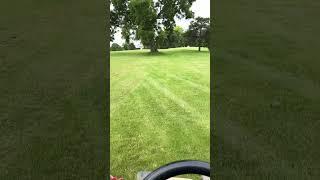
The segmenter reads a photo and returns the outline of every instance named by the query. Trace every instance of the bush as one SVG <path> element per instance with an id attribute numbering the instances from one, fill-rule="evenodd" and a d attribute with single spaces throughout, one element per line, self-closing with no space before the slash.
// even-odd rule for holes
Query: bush
<path id="1" fill-rule="evenodd" d="M 123 44 L 123 49 L 125 50 L 129 50 L 128 44 L 126 43 Z"/>
<path id="2" fill-rule="evenodd" d="M 115 43 L 114 42 L 111 46 L 110 50 L 113 51 L 122 51 L 123 49 L 119 44 Z"/>
<path id="3" fill-rule="evenodd" d="M 128 47 L 130 51 L 131 50 L 135 50 L 136 48 L 134 44 L 135 43 L 130 43 Z"/>
<path id="4" fill-rule="evenodd" d="M 136 48 L 134 44 L 135 43 L 128 43 L 130 44 L 126 43 L 124 44 L 123 45 L 123 49 L 126 50 L 135 50 Z"/>

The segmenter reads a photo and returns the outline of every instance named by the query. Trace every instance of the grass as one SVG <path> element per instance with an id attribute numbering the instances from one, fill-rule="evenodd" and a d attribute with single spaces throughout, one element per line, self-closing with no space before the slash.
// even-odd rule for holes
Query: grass
<path id="1" fill-rule="evenodd" d="M 195 159 L 209 161 L 210 156 L 209 149 L 210 140 L 209 135 L 210 128 L 209 105 L 210 100 L 209 93 L 210 82 L 209 53 L 207 49 L 199 53 L 196 48 L 175 48 L 177 49 L 160 50 L 160 54 L 152 55 L 146 50 L 139 50 L 116 52 L 111 52 L 111 79 L 110 83 L 111 87 L 111 96 L 110 100 L 111 106 L 111 174 L 117 176 L 122 176 L 128 179 L 134 179 L 138 171 L 147 170 L 153 170 L 160 166 L 173 161 L 188 159 Z"/>
<path id="2" fill-rule="evenodd" d="M 301 0 L 287 1 L 283 0 L 277 1 L 269 1 L 249 2 L 242 0 L 240 1 L 223 1 L 215 6 L 216 17 L 220 19 L 216 24 L 215 34 L 217 47 L 214 56 L 214 74 L 215 78 L 214 89 L 214 112 L 216 117 L 215 128 L 212 132 L 213 142 L 214 173 L 215 179 L 318 179 L 320 175 L 319 141 L 320 115 L 320 81 L 318 39 L 314 36 L 320 28 L 317 18 L 319 14 L 319 2 L 306 2 Z M 228 15 L 224 12 L 233 12 Z"/>
<path id="3" fill-rule="evenodd" d="M 30 2 L 22 2 L 14 0 L 2 2 L 0 10 L 4 15 L 0 16 L 0 149 L 0 179 L 45 179 L 49 180 L 64 179 L 107 179 L 107 159 L 105 110 L 106 106 L 105 77 L 106 71 L 104 20 L 104 13 L 103 2 L 65 1 L 44 1 L 37 0 Z"/>

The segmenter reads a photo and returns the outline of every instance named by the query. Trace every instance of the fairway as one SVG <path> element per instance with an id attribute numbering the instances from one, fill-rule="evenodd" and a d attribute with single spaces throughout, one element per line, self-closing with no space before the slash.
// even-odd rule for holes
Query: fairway
<path id="1" fill-rule="evenodd" d="M 319 41 L 316 35 L 320 28 L 318 21 L 319 13 L 319 1 L 306 2 L 301 0 L 285 1 L 287 0 L 250 2 L 243 0 L 238 1 L 221 1 L 219 5 L 215 6 L 216 16 L 221 18 L 217 21 L 215 34 L 217 47 L 214 56 L 214 98 L 215 128 L 212 145 L 215 152 L 211 154 L 215 160 L 214 179 L 292 179 L 296 180 L 305 179 L 319 179 L 320 173 L 319 138 L 320 100 Z M 227 16 L 226 11 L 233 11 Z M 296 12 L 301 12 L 300 16 Z"/>
<path id="2" fill-rule="evenodd" d="M 104 37 L 104 9 L 98 1 L 94 2 L 78 1 L 74 3 L 70 1 L 42 1 L 38 0 L 25 2 L 12 0 L 1 3 L 0 10 L 4 15 L 0 16 L 1 25 L 0 30 L 0 180 L 13 179 L 51 180 L 66 179 L 106 179 L 107 162 L 106 131 L 107 123 L 105 119 L 106 115 L 106 64 Z"/>
<path id="3" fill-rule="evenodd" d="M 160 50 L 160 54 L 150 54 L 148 50 L 139 50 L 115 52 L 111 52 L 111 72 L 110 76 L 111 94 L 110 100 L 111 116 L 111 175 L 122 176 L 128 179 L 134 179 L 138 171 L 147 170 L 152 170 L 160 166 L 173 161 L 187 159 L 193 159 L 209 161 L 210 154 L 209 149 L 210 140 L 209 136 L 210 130 L 210 109 L 209 105 L 210 101 L 210 67 L 210 52 L 206 49 L 199 53 L 196 48 L 177 48 L 175 49 Z"/>

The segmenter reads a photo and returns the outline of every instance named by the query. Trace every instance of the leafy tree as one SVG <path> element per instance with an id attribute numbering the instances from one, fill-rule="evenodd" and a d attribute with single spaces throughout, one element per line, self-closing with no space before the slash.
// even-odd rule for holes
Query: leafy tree
<path id="1" fill-rule="evenodd" d="M 158 35 L 157 38 L 157 44 L 159 49 L 165 49 L 169 48 L 169 43 L 167 38 L 167 34 L 166 31 L 162 30 L 161 30 Z"/>
<path id="2" fill-rule="evenodd" d="M 213 48 L 213 44 L 211 44 L 212 40 L 211 42 L 212 27 L 213 26 L 209 26 L 209 27 L 210 28 L 206 29 L 205 33 L 205 37 L 206 41 L 205 39 L 206 44 L 205 42 L 206 48 L 207 46 L 210 52 Z"/>
<path id="3" fill-rule="evenodd" d="M 129 50 L 129 44 L 125 43 L 123 45 L 123 49 L 125 50 Z"/>
<path id="4" fill-rule="evenodd" d="M 183 36 L 184 32 L 183 28 L 179 26 L 176 26 L 172 34 L 171 40 L 170 41 L 168 37 L 170 33 L 165 30 L 161 30 L 158 35 L 157 38 L 157 42 L 159 50 L 160 49 L 166 49 L 170 47 L 171 48 L 179 47 L 183 47 L 184 45 L 184 41 L 185 41 Z"/>
<path id="5" fill-rule="evenodd" d="M 155 1 L 151 0 L 111 0 L 113 7 L 114 7 L 111 14 L 111 19 L 112 29 L 117 29 L 114 27 L 120 27 L 123 33 L 122 34 L 126 40 L 130 39 L 132 35 L 137 39 L 141 40 L 142 44 L 146 47 L 150 48 L 151 52 L 158 52 L 159 42 L 163 37 L 157 37 L 161 34 L 162 30 L 166 31 L 169 42 L 173 42 L 172 40 L 174 37 L 175 17 L 182 18 L 192 18 L 194 13 L 190 10 L 192 3 L 196 0 L 159 0 Z"/>
<path id="6" fill-rule="evenodd" d="M 136 48 L 137 47 L 133 44 L 135 43 L 130 43 L 129 46 L 129 50 L 135 50 Z"/>
<path id="7" fill-rule="evenodd" d="M 111 51 L 122 51 L 123 49 L 119 44 L 115 43 L 113 43 L 110 48 Z"/>
<path id="8" fill-rule="evenodd" d="M 118 23 L 119 23 L 115 12 L 113 11 L 111 11 L 110 14 L 110 40 L 113 41 L 114 39 L 114 35 L 116 32 L 116 28 L 118 27 Z"/>
<path id="9" fill-rule="evenodd" d="M 183 35 L 184 31 L 182 27 L 178 26 L 177 25 L 174 29 L 173 34 L 172 32 L 172 37 L 170 43 L 170 47 L 174 48 L 177 47 L 183 47 L 184 45 L 184 39 Z"/>
<path id="10" fill-rule="evenodd" d="M 123 49 L 126 50 L 135 50 L 136 48 L 134 44 L 135 43 L 124 43 L 123 45 Z"/>
<path id="11" fill-rule="evenodd" d="M 118 29 L 121 25 L 121 24 L 123 17 L 125 17 L 126 13 L 127 6 L 126 1 L 127 0 L 111 0 L 111 4 L 110 19 L 110 26 L 111 40 L 114 40 L 114 34 L 116 33 L 117 27 Z M 121 17 L 122 19 L 120 19 Z"/>
<path id="12" fill-rule="evenodd" d="M 185 46 L 190 46 L 194 47 L 197 46 L 196 41 L 195 43 L 196 36 L 195 32 L 190 30 L 189 28 L 183 35 L 184 39 Z"/>
<path id="13" fill-rule="evenodd" d="M 197 17 L 194 21 L 192 21 L 190 25 L 188 30 L 185 35 L 186 38 L 189 46 L 195 46 L 199 47 L 198 50 L 201 51 L 201 47 L 208 47 L 209 42 L 210 28 L 210 18 Z"/>
<path id="14" fill-rule="evenodd" d="M 157 52 L 156 36 L 155 31 L 157 27 L 156 25 L 157 23 L 157 13 L 152 0 L 131 0 L 129 6 L 131 17 L 132 20 L 135 26 L 134 29 L 136 33 L 136 38 L 141 40 L 142 44 L 145 46 L 150 48 L 151 52 Z"/>

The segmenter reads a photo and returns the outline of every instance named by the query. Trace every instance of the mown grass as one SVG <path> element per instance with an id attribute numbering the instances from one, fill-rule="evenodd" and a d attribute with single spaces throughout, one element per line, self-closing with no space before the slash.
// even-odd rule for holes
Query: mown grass
<path id="1" fill-rule="evenodd" d="M 117 52 L 111 52 L 111 93 L 111 130 L 110 134 L 111 142 L 111 175 L 122 176 L 128 179 L 134 179 L 138 171 L 147 170 L 152 170 L 160 166 L 173 161 L 188 159 L 195 159 L 209 161 L 209 146 L 210 142 L 209 133 L 210 129 L 209 104 L 210 100 L 209 93 L 210 82 L 209 53 L 207 49 L 202 52 L 197 52 L 197 48 L 175 48 L 177 49 L 160 50 L 160 54 L 151 54 L 146 50 L 140 50 Z"/>
<path id="2" fill-rule="evenodd" d="M 319 54 L 318 50 L 319 42 L 315 36 L 320 28 L 317 22 L 319 2 L 303 1 L 299 0 L 289 1 L 282 0 L 278 1 L 264 1 L 250 2 L 242 1 L 224 1 L 216 4 L 215 10 L 217 18 L 215 33 L 217 47 L 214 56 L 214 99 L 215 129 L 212 133 L 213 141 L 214 175 L 216 179 L 316 179 L 320 177 L 319 134 L 320 105 Z M 232 12 L 226 15 L 225 11 Z"/>
<path id="3" fill-rule="evenodd" d="M 107 177 L 107 167 L 108 163 L 106 141 L 107 134 L 106 129 L 107 124 L 106 119 L 106 64 L 104 36 L 104 13 L 103 2 L 67 1 L 19 1 L 13 0 L 3 2 L 0 7 L 1 15 L 0 22 L 0 179 L 85 179 L 103 179 Z"/>

